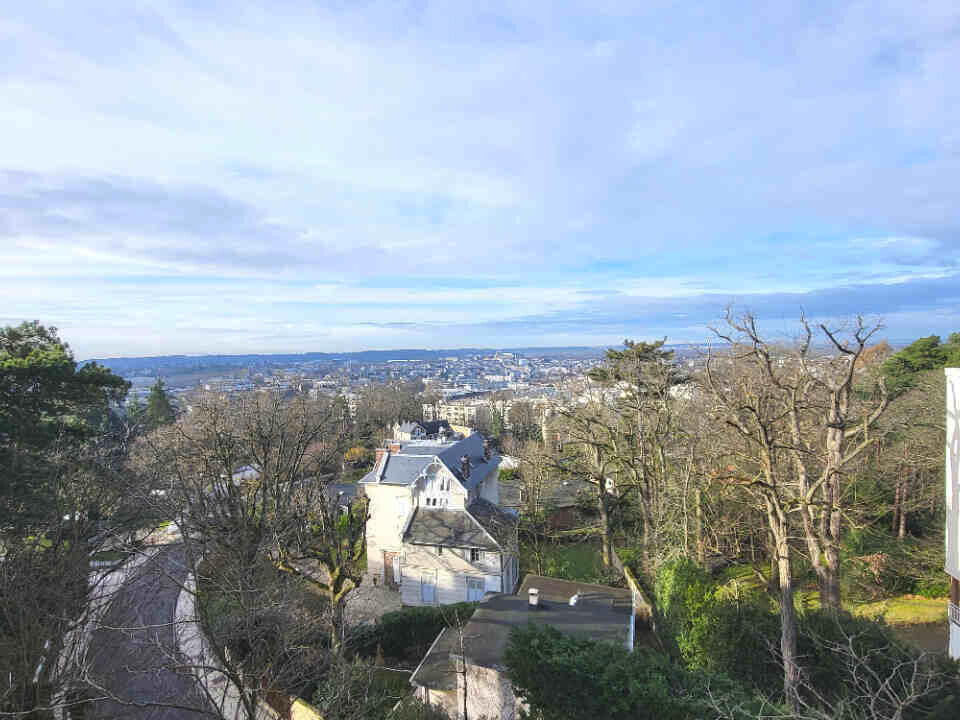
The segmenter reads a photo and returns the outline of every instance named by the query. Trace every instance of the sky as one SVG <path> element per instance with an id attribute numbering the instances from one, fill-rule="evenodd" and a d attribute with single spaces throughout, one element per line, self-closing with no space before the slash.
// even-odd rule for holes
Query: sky
<path id="1" fill-rule="evenodd" d="M 960 330 L 960 7 L 956 0 L 897 2 L 507 2 L 153 2 L 11 3 L 0 19 L 0 326 L 32 318 L 56 327 L 81 358 L 137 355 L 618 344 L 625 338 L 704 341 L 727 307 L 754 312 L 767 333 L 790 334 L 801 314 L 839 326 L 861 313 L 899 340 Z"/>

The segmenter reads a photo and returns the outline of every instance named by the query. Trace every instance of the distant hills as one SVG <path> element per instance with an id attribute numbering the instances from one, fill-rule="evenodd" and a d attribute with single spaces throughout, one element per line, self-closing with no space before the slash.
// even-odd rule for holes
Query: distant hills
<path id="1" fill-rule="evenodd" d="M 512 352 L 527 356 L 547 356 L 573 358 L 588 358 L 602 355 L 606 347 L 569 346 L 564 347 L 498 348 L 482 348 L 374 350 L 339 353 L 262 354 L 198 355 L 178 355 L 108 358 L 90 358 L 86 362 L 96 362 L 121 375 L 127 375 L 162 368 L 167 371 L 186 372 L 247 367 L 273 367 L 289 365 L 330 364 L 339 364 L 347 362 L 370 363 L 381 363 L 391 361 L 421 361 L 438 360 L 445 357 L 477 355 L 490 355 L 496 352 Z"/>

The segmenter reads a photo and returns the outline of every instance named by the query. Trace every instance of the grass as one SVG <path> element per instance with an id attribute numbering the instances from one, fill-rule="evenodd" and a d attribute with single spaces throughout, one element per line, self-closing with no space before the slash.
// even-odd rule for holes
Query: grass
<path id="1" fill-rule="evenodd" d="M 538 569 L 537 560 L 533 549 L 528 543 L 521 543 L 520 554 L 520 577 L 527 573 L 539 574 L 568 580 L 595 583 L 602 583 L 609 579 L 610 571 L 604 568 L 599 543 L 591 541 L 553 544 L 543 543 L 541 553 L 541 565 Z"/>
<path id="2" fill-rule="evenodd" d="M 945 621 L 947 617 L 947 602 L 945 598 L 931 599 L 916 595 L 904 595 L 889 598 L 876 602 L 860 604 L 853 607 L 850 611 L 855 615 L 865 617 L 881 616 L 889 625 L 900 625 L 938 623 Z"/>
<path id="3" fill-rule="evenodd" d="M 917 595 L 907 594 L 892 596 L 876 602 L 859 602 L 845 603 L 845 607 L 851 614 L 861 617 L 881 617 L 888 625 L 911 625 L 943 622 L 946 618 L 946 602 L 944 598 L 932 599 Z M 760 582 L 750 566 L 742 565 L 734 565 L 727 568 L 720 574 L 718 581 L 726 591 L 733 593 L 736 584 L 742 594 L 762 590 Z M 815 610 L 821 607 L 819 590 L 803 587 L 798 583 L 795 592 L 795 602 L 799 610 Z"/>

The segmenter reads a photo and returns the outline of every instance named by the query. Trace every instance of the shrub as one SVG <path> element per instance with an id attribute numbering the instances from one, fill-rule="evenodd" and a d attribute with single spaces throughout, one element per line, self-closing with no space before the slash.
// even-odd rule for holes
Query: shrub
<path id="1" fill-rule="evenodd" d="M 942 536 L 937 535 L 921 538 L 907 538 L 899 540 L 887 531 L 875 528 L 863 530 L 855 529 L 847 534 L 842 547 L 844 570 L 841 580 L 844 596 L 851 599 L 874 600 L 881 596 L 915 593 L 929 597 L 943 597 L 949 590 L 943 570 L 943 553 Z"/>
<path id="2" fill-rule="evenodd" d="M 941 579 L 925 578 L 918 582 L 916 586 L 916 593 L 926 598 L 934 599 L 949 596 L 950 582 L 945 576 Z"/>
<path id="3" fill-rule="evenodd" d="M 874 707 L 874 717 L 899 717 L 910 720 L 930 717 L 933 711 L 943 717 L 960 717 L 960 686 L 957 679 L 957 664 L 943 657 L 924 655 L 896 639 L 882 621 L 853 617 L 846 613 L 832 615 L 825 611 L 806 613 L 801 620 L 798 644 L 806 678 L 819 697 L 834 705 L 856 706 L 870 700 Z M 907 698 L 911 700 L 897 710 L 897 703 Z"/>
<path id="4" fill-rule="evenodd" d="M 408 607 L 384 614 L 376 625 L 366 627 L 358 631 L 351 639 L 350 644 L 358 654 L 364 657 L 372 657 L 380 646 L 384 656 L 418 662 L 425 654 L 442 629 L 455 622 L 465 622 L 473 613 L 477 603 L 458 603 L 436 607 Z"/>
<path id="5" fill-rule="evenodd" d="M 655 590 L 658 611 L 661 615 L 660 630 L 666 645 L 680 658 L 686 667 L 717 675 L 725 675 L 748 685 L 774 692 L 782 685 L 782 672 L 770 648 L 771 642 L 776 642 L 779 635 L 779 620 L 764 597 L 754 594 L 738 600 L 723 597 L 707 572 L 684 557 L 663 564 L 657 574 Z"/>
<path id="6" fill-rule="evenodd" d="M 410 693 L 409 674 L 375 667 L 368 662 L 360 661 L 350 662 L 341 660 L 332 663 L 312 696 L 311 702 L 326 720 L 352 720 L 356 718 L 385 718 L 393 706 Z"/>
<path id="7" fill-rule="evenodd" d="M 517 693 L 530 707 L 530 717 L 542 720 L 577 720 L 584 718 L 684 720 L 714 716 L 714 701 L 732 709 L 728 718 L 755 718 L 759 702 L 725 679 L 688 671 L 664 655 L 643 647 L 631 653 L 621 646 L 566 636 L 550 626 L 531 626 L 513 629 L 504 657 L 510 679 Z"/>

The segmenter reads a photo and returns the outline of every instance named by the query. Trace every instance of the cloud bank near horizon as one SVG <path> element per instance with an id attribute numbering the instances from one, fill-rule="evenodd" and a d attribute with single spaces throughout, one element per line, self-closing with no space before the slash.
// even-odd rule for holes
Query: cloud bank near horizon
<path id="1" fill-rule="evenodd" d="M 80 356 L 221 352 L 327 351 L 407 347 L 610 344 L 627 337 L 698 341 L 731 301 L 788 330 L 801 312 L 837 320 L 859 312 L 884 319 L 892 338 L 956 331 L 960 217 L 955 188 L 960 172 L 960 86 L 949 80 L 960 63 L 960 6 L 946 0 L 916 3 L 810 3 L 797 8 L 759 2 L 744 10 L 648 3 L 641 9 L 615 3 L 530 4 L 486 3 L 225 4 L 201 9 L 179 1 L 89 8 L 22 3 L 0 19 L 0 40 L 10 50 L 0 62 L 0 323 L 36 318 L 59 327 Z"/>

